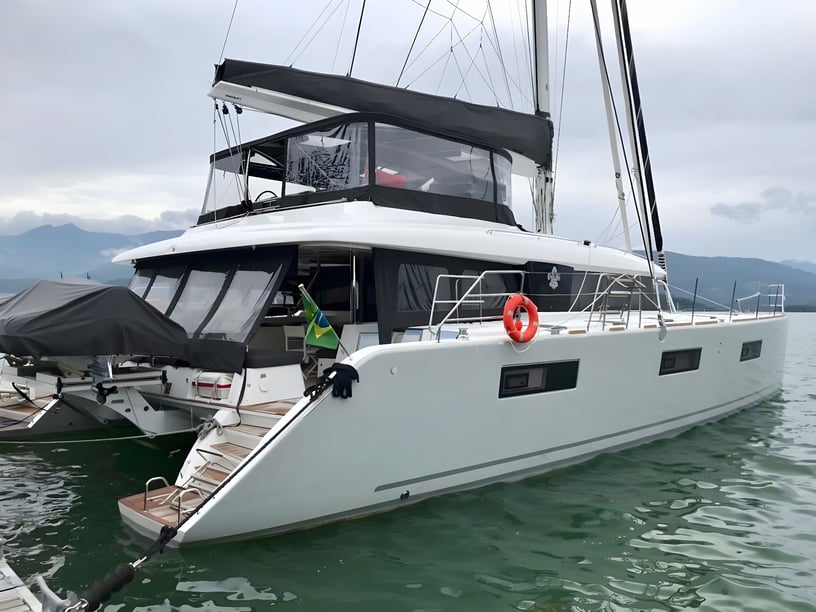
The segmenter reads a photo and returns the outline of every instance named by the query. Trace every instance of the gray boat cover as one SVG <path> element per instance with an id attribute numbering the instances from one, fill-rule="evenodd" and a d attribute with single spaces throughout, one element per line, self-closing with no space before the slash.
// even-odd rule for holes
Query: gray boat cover
<path id="1" fill-rule="evenodd" d="M 91 281 L 40 281 L 23 291 L 0 303 L 0 352 L 37 358 L 48 356 L 128 354 L 184 357 L 188 342 L 184 328 L 161 313 L 126 287 L 105 285 Z"/>

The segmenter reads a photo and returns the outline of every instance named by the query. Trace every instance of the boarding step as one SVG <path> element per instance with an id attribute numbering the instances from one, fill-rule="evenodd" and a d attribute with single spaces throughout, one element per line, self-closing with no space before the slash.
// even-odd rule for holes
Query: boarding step
<path id="1" fill-rule="evenodd" d="M 119 504 L 132 512 L 142 515 L 158 523 L 174 526 L 178 525 L 178 510 L 173 507 L 173 501 L 177 499 L 182 489 L 175 485 L 167 485 L 167 486 L 151 490 L 146 493 L 142 492 L 120 499 Z"/>
<path id="2" fill-rule="evenodd" d="M 207 463 L 194 472 L 187 483 L 187 486 L 191 486 L 201 491 L 203 494 L 208 495 L 214 491 L 230 473 L 223 468 L 213 463 Z"/>
<path id="3" fill-rule="evenodd" d="M 215 451 L 220 453 L 226 457 L 231 458 L 239 462 L 246 458 L 252 449 L 241 445 L 229 442 L 225 442 L 221 443 L 215 444 L 210 447 Z"/>
<path id="4" fill-rule="evenodd" d="M 225 436 L 225 441 L 249 448 L 253 448 L 258 445 L 263 436 L 269 431 L 273 423 L 266 426 L 253 425 L 241 422 L 243 423 L 236 425 L 224 426 L 223 429 Z"/>
<path id="5" fill-rule="evenodd" d="M 300 398 L 296 398 L 292 399 L 289 399 L 260 404 L 251 405 L 242 407 L 241 412 L 245 411 L 283 416 L 295 405 Z"/>

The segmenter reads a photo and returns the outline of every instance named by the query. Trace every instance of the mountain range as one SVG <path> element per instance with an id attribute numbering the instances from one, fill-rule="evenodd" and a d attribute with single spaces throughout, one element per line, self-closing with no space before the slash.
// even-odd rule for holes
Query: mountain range
<path id="1" fill-rule="evenodd" d="M 178 236 L 182 231 L 157 231 L 135 235 L 85 231 L 72 223 L 58 226 L 44 225 L 18 235 L 0 235 L 0 292 L 9 293 L 16 292 L 32 284 L 35 280 L 79 277 L 117 284 L 125 284 L 132 274 L 130 266 L 112 264 L 111 260 L 117 253 L 130 248 Z"/>
<path id="2" fill-rule="evenodd" d="M 182 231 L 157 231 L 135 235 L 85 231 L 73 224 L 56 226 L 45 225 L 18 235 L 0 235 L 0 293 L 13 293 L 23 289 L 39 279 L 82 277 L 115 284 L 126 284 L 132 272 L 129 266 L 111 264 L 111 258 L 121 251 L 141 245 L 178 236 Z M 816 309 L 816 263 L 804 260 L 790 260 L 778 263 L 760 259 L 728 257 L 699 257 L 670 252 L 667 256 L 668 273 L 673 296 L 681 306 L 690 306 L 696 280 L 697 294 L 728 308 L 733 293 L 739 298 L 755 293 L 760 285 L 779 282 L 785 285 L 786 305 L 790 308 Z M 700 309 L 710 303 L 699 299 L 695 302 Z"/>

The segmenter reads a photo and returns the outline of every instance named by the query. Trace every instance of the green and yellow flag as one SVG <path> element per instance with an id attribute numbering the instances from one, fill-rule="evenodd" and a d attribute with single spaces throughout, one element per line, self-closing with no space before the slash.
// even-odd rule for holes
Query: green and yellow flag
<path id="1" fill-rule="evenodd" d="M 307 321 L 307 328 L 304 340 L 305 343 L 313 346 L 331 349 L 336 349 L 339 344 L 339 338 L 327 319 L 315 303 L 303 285 L 299 285 L 303 307 Z"/>

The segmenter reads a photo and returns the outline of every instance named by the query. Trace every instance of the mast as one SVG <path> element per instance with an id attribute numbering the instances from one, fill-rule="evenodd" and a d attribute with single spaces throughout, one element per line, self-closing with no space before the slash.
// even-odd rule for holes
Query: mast
<path id="1" fill-rule="evenodd" d="M 647 141 L 633 51 L 626 4 L 625 0 L 612 0 L 614 18 L 617 36 L 621 68 L 621 72 L 630 120 L 630 136 L 635 163 L 637 167 L 638 187 L 641 197 L 641 206 L 644 214 L 643 223 L 648 240 L 647 255 L 653 261 L 652 243 L 650 234 L 654 233 L 654 246 L 658 253 L 658 263 L 666 271 L 666 264 L 663 243 Z"/>
<path id="2" fill-rule="evenodd" d="M 623 185 L 616 129 L 615 114 L 611 99 L 611 87 L 606 66 L 596 0 L 590 0 L 594 26 L 597 53 L 607 119 L 608 132 L 611 150 L 616 189 L 626 251 L 632 253 L 631 241 L 626 204 L 626 197 Z"/>
<path id="3" fill-rule="evenodd" d="M 534 0 L 532 5 L 534 32 L 535 92 L 535 114 L 549 117 L 550 113 L 548 41 L 547 5 L 546 0 Z M 553 171 L 550 163 L 550 167 L 538 166 L 535 179 L 534 196 L 535 231 L 540 233 L 553 234 L 554 207 L 553 198 Z"/>

